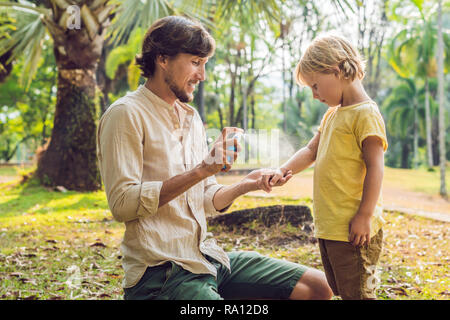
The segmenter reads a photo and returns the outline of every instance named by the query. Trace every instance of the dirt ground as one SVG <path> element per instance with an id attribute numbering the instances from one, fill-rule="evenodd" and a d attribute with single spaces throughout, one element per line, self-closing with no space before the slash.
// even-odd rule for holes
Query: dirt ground
<path id="1" fill-rule="evenodd" d="M 4 183 L 9 182 L 15 180 L 17 180 L 17 177 L 15 176 L 1 176 L 0 174 L 0 183 Z"/>
<path id="2" fill-rule="evenodd" d="M 427 193 L 410 191 L 406 186 L 402 187 L 402 185 L 393 179 L 385 178 L 383 182 L 383 187 L 382 192 L 384 208 L 388 211 L 398 211 L 427 217 L 442 221 L 450 222 L 450 201 L 444 199 L 437 194 L 433 195 Z M 308 197 L 312 198 L 313 190 L 313 171 L 307 171 L 293 177 L 285 186 L 278 188 L 274 188 L 270 194 L 260 191 L 249 193 L 252 195 L 262 197 L 280 197 L 301 198 Z M 219 175 L 217 178 L 218 182 L 226 185 L 237 182 L 243 177 L 236 175 Z M 11 181 L 17 179 L 17 176 L 0 175 L 0 183 Z"/>
<path id="3" fill-rule="evenodd" d="M 450 222 L 450 202 L 437 195 L 432 195 L 420 192 L 414 192 L 400 186 L 389 179 L 385 179 L 383 183 L 382 193 L 384 209 L 388 211 L 398 211 L 411 214 L 415 214 L 435 219 L 437 220 Z M 313 190 L 313 171 L 295 175 L 285 186 L 278 188 L 274 188 L 270 194 L 260 191 L 249 193 L 252 195 L 264 197 L 272 197 L 279 196 L 283 197 L 300 198 L 308 197 L 312 198 Z M 227 176 L 223 175 L 217 177 L 218 183 L 229 184 L 237 182 L 243 177 L 239 176 Z"/>

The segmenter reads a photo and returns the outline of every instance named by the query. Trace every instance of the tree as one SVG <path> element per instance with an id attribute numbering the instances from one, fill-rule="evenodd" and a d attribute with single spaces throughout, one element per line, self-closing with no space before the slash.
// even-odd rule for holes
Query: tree
<path id="1" fill-rule="evenodd" d="M 228 107 L 228 125 L 233 126 L 240 124 L 246 126 L 243 121 L 249 118 L 244 110 L 248 104 L 248 98 L 252 95 L 256 81 L 265 66 L 262 61 L 270 59 L 272 42 L 274 31 L 277 27 L 279 18 L 280 10 L 279 2 L 271 0 L 267 1 L 237 1 L 225 0 L 219 1 L 214 20 L 217 26 L 212 30 L 214 37 L 221 40 L 221 47 L 217 51 L 217 59 L 227 65 L 227 72 L 230 80 L 229 84 Z M 258 52 L 266 51 L 267 55 L 263 57 L 256 54 L 256 45 L 260 45 Z"/>
<path id="2" fill-rule="evenodd" d="M 283 117 L 283 128 L 286 133 L 292 133 L 290 126 L 293 120 L 297 118 L 301 119 L 303 114 L 302 110 L 304 101 L 304 93 L 299 92 L 300 88 L 296 84 L 292 70 L 294 70 L 301 57 L 303 44 L 314 39 L 321 29 L 325 19 L 321 14 L 317 3 L 312 1 L 293 1 L 286 4 L 283 10 L 285 13 L 280 26 L 280 38 L 282 41 L 282 57 L 283 99 L 282 103 Z M 297 108 L 297 115 L 292 113 Z M 286 95 L 286 88 L 288 92 Z M 295 123 L 302 123 L 296 121 Z"/>
<path id="3" fill-rule="evenodd" d="M 19 85 L 19 78 L 22 72 L 24 59 L 22 58 L 15 62 L 13 70 L 4 83 L 1 84 L 0 101 L 2 122 L 0 127 L 0 158 L 5 161 L 9 161 L 14 155 L 20 146 L 24 143 L 29 149 L 33 150 L 45 144 L 52 128 L 52 118 L 54 109 L 56 82 L 56 69 L 53 58 L 52 51 L 48 44 L 44 43 L 43 51 L 44 57 L 39 63 L 39 68 L 40 72 L 27 89 Z"/>
<path id="4" fill-rule="evenodd" d="M 181 1 L 126 0 L 121 2 L 110 0 L 76 0 L 74 5 L 72 0 L 24 0 L 19 2 L 11 1 L 0 1 L 0 7 L 11 16 L 14 21 L 15 30 L 10 32 L 8 37 L 0 39 L 0 57 L 11 51 L 10 62 L 20 56 L 26 56 L 23 72 L 24 83 L 28 86 L 36 72 L 42 49 L 42 41 L 48 34 L 53 42 L 55 60 L 58 70 L 58 78 L 56 106 L 53 129 L 49 146 L 39 161 L 36 175 L 43 184 L 51 186 L 60 185 L 72 190 L 95 190 L 101 187 L 100 177 L 96 162 L 96 147 L 95 142 L 97 113 L 95 104 L 96 84 L 95 76 L 104 46 L 105 38 L 111 36 L 113 46 L 125 43 L 135 28 L 147 29 L 155 19 L 171 14 L 183 12 L 209 25 L 206 12 L 211 9 L 219 16 L 228 17 L 230 13 L 238 16 L 237 21 L 247 21 L 249 26 L 257 26 L 261 20 L 276 19 L 278 11 L 270 10 L 278 5 L 275 0 L 265 1 L 259 0 L 245 1 L 241 0 L 203 1 L 199 0 Z M 332 0 L 332 3 L 341 5 L 347 1 Z"/>
<path id="5" fill-rule="evenodd" d="M 382 108 L 386 114 L 386 123 L 388 131 L 391 135 L 400 141 L 401 147 L 400 163 L 402 168 L 409 168 L 409 154 L 411 150 L 411 136 L 413 136 L 413 151 L 416 150 L 418 142 L 418 104 L 418 91 L 413 79 L 406 78 L 402 78 L 402 83 L 393 89 L 391 93 L 384 102 Z M 413 160 L 416 160 L 416 155 L 414 154 Z M 412 126 L 411 123 L 417 124 Z"/>
<path id="6" fill-rule="evenodd" d="M 439 139 L 440 161 L 440 175 L 441 179 L 440 188 L 440 193 L 442 196 L 447 197 L 446 184 L 445 180 L 446 168 L 445 136 L 445 111 L 444 84 L 444 46 L 442 26 L 442 0 L 439 0 L 438 13 L 438 48 L 437 52 L 438 68 L 438 88 L 439 110 Z"/>
<path id="7" fill-rule="evenodd" d="M 434 15 L 427 17 L 423 5 L 423 1 L 413 1 L 414 5 L 418 10 L 420 14 L 420 20 L 399 32 L 393 39 L 389 49 L 390 57 L 389 62 L 396 72 L 402 76 L 408 78 L 414 76 L 425 81 L 425 107 L 426 129 L 427 153 L 427 163 L 429 167 L 433 167 L 432 136 L 432 123 L 430 110 L 429 79 L 436 77 L 436 50 L 437 34 Z M 415 139 L 415 147 L 414 151 L 415 157 L 415 168 L 417 165 L 417 139 Z M 450 42 L 445 45 L 450 48 Z M 448 63 L 449 59 L 446 60 L 448 68 Z"/>
<path id="8" fill-rule="evenodd" d="M 106 0 L 79 0 L 74 6 L 69 0 L 50 0 L 42 1 L 0 2 L 0 7 L 8 8 L 17 28 L 8 38 L 0 40 L 0 57 L 11 50 L 11 60 L 23 55 L 27 56 L 23 72 L 28 87 L 37 69 L 42 50 L 42 41 L 48 32 L 52 40 L 55 59 L 58 70 L 58 81 L 56 107 L 53 130 L 48 148 L 40 159 L 36 173 L 42 184 L 52 186 L 59 185 L 75 190 L 95 190 L 100 188 L 101 184 L 96 158 L 96 108 L 95 104 L 96 86 L 95 75 L 109 25 L 114 17 L 114 22 L 111 34 L 116 44 L 126 41 L 134 28 L 138 27 L 147 28 L 156 19 L 176 12 L 172 7 L 175 3 L 181 11 L 191 12 L 190 10 L 199 9 L 198 1 L 170 1 L 129 0 L 119 3 Z"/>
<path id="9" fill-rule="evenodd" d="M 328 106 L 314 99 L 311 92 L 309 89 L 296 91 L 296 96 L 292 99 L 288 99 L 288 104 L 287 129 L 286 134 L 294 139 L 293 143 L 297 149 L 306 145 L 315 134 L 322 118 L 328 108 Z M 301 101 L 302 108 L 299 110 L 298 105 L 298 101 Z"/>
<path id="10" fill-rule="evenodd" d="M 272 73 L 274 68 L 270 62 L 275 61 L 277 55 L 281 54 L 285 58 L 285 62 L 280 71 L 284 79 L 282 83 L 284 97 L 282 102 L 284 115 L 283 119 L 287 119 L 287 96 L 285 88 L 289 85 L 289 96 L 292 96 L 294 82 L 290 74 L 294 67 L 292 61 L 298 62 L 300 49 L 302 41 L 314 34 L 322 22 L 318 19 L 319 11 L 314 1 L 254 1 L 223 1 L 216 12 L 220 12 L 220 22 L 216 30 L 216 37 L 221 39 L 225 46 L 223 55 L 218 57 L 223 59 L 227 67 L 230 91 L 226 98 L 228 102 L 228 125 L 238 125 L 245 118 L 243 110 L 245 105 L 250 106 L 249 110 L 254 111 L 254 86 L 251 79 L 262 77 L 268 67 L 272 67 Z M 340 1 L 332 0 L 327 2 L 336 6 L 339 11 L 353 10 L 348 1 Z M 291 57 L 285 54 L 286 49 L 295 54 Z M 232 8 L 231 3 L 236 2 L 236 6 Z M 283 120 L 283 127 L 287 122 Z M 243 92 L 247 97 L 242 97 Z M 240 100 L 239 106 L 236 100 Z"/>
<path id="11" fill-rule="evenodd" d="M 135 28 L 131 34 L 126 44 L 113 48 L 109 53 L 106 59 L 105 69 L 107 77 L 111 80 L 117 77 L 117 72 L 122 65 L 124 65 L 126 69 L 128 88 L 135 91 L 138 86 L 141 71 L 140 70 L 135 63 L 135 56 L 140 51 L 145 31 L 140 28 Z"/>
<path id="12" fill-rule="evenodd" d="M 375 1 L 370 1 L 362 0 L 357 2 L 356 10 L 358 18 L 358 49 L 363 55 L 366 61 L 366 74 L 363 80 L 364 81 L 364 85 L 370 97 L 376 99 L 380 88 L 381 80 L 381 75 L 382 49 L 385 43 L 388 24 L 388 19 L 386 15 L 386 10 L 387 0 Z"/>
<path id="13" fill-rule="evenodd" d="M 0 12 L 0 40 L 3 39 L 9 38 L 9 32 L 14 29 L 13 20 L 9 17 L 7 13 L 3 12 Z M 12 64 L 9 60 L 11 56 L 11 52 L 7 51 L 2 55 L 0 57 L 0 83 L 3 82 L 12 70 Z"/>

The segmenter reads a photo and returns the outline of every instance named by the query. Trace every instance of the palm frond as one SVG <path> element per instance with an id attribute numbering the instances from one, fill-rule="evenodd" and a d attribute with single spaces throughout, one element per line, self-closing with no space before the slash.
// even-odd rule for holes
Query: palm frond
<path id="1" fill-rule="evenodd" d="M 211 8 L 212 9 L 210 1 L 202 0 L 188 0 L 190 1 L 182 0 L 175 0 L 172 5 L 175 14 L 182 14 L 192 19 L 196 20 L 200 22 L 207 28 L 211 29 L 215 26 L 212 20 Z"/>
<path id="2" fill-rule="evenodd" d="M 120 65 L 125 64 L 134 64 L 134 59 L 140 48 L 144 34 L 143 29 L 137 27 L 132 33 L 127 44 L 120 46 L 116 47 L 108 54 L 105 65 L 106 73 L 109 78 L 112 79 L 115 77 L 116 72 Z"/>
<path id="3" fill-rule="evenodd" d="M 423 76 L 422 74 L 422 70 L 428 68 L 429 60 L 424 60 L 430 58 L 429 53 L 435 49 L 428 47 L 433 44 L 433 39 L 424 40 L 423 30 L 423 26 L 417 27 L 418 26 L 411 28 L 406 28 L 399 32 L 391 41 L 388 47 L 388 61 L 392 68 L 403 78 L 409 78 L 415 75 Z"/>
<path id="4" fill-rule="evenodd" d="M 120 65 L 127 63 L 132 59 L 132 55 L 130 53 L 130 49 L 125 46 L 120 46 L 115 48 L 109 53 L 105 63 L 105 68 L 106 74 L 108 78 L 113 79 Z"/>
<path id="5" fill-rule="evenodd" d="M 50 10 L 46 8 L 38 7 L 30 3 L 29 4 L 25 1 L 21 1 L 20 3 L 16 2 L 8 1 L 0 1 L 0 7 L 12 7 L 13 10 L 24 9 L 23 11 L 27 10 L 29 12 L 33 12 L 41 14 L 48 15 L 47 16 L 51 14 Z"/>
<path id="6" fill-rule="evenodd" d="M 98 32 L 100 25 L 96 15 L 95 16 L 89 8 L 85 3 L 81 8 L 80 13 L 81 11 L 81 17 L 87 30 L 88 35 L 91 40 L 93 40 L 95 36 Z"/>
<path id="7" fill-rule="evenodd" d="M 24 67 L 25 72 L 22 72 L 21 83 L 28 87 L 32 78 L 35 74 L 41 57 L 42 47 L 42 43 L 46 33 L 46 29 L 41 19 L 42 14 L 36 11 L 31 11 L 22 7 L 13 7 L 14 11 L 9 14 L 16 20 L 15 26 L 15 30 L 10 31 L 9 36 L 0 39 L 0 56 L 7 52 L 11 52 L 11 55 L 8 61 L 9 62 L 23 55 L 26 57 Z"/>
<path id="8" fill-rule="evenodd" d="M 354 9 L 348 0 L 331 0 L 332 3 L 338 11 L 342 13 L 347 17 L 348 17 L 347 13 L 347 9 L 349 9 L 353 14 L 355 11 Z"/>
<path id="9" fill-rule="evenodd" d="M 135 65 L 133 61 L 132 60 L 127 69 L 127 81 L 130 88 L 130 90 L 136 90 L 139 84 L 140 77 L 141 73 L 141 71 L 136 64 Z"/>
<path id="10" fill-rule="evenodd" d="M 411 1 L 418 9 L 422 17 L 423 18 L 424 18 L 424 14 L 423 9 L 424 0 L 411 0 Z"/>
<path id="11" fill-rule="evenodd" d="M 146 30 L 152 23 L 158 19 L 168 15 L 173 14 L 174 10 L 169 2 L 164 0 L 128 0 L 126 1 L 115 1 L 118 6 L 116 18 L 114 19 L 109 36 L 111 37 L 111 41 L 114 46 L 124 44 L 130 36 L 133 29 L 141 27 Z"/>
<path id="12" fill-rule="evenodd" d="M 253 30 L 261 32 L 263 26 L 260 22 L 265 22 L 272 30 L 276 26 L 278 26 L 281 21 L 281 8 L 278 2 L 271 0 L 263 1 L 265 0 L 240 0 L 236 1 L 232 0 L 224 0 L 219 2 L 214 19 L 217 23 L 217 29 L 225 30 L 229 30 L 230 22 L 234 21 L 239 24 L 240 27 L 246 30 Z"/>
<path id="13" fill-rule="evenodd" d="M 27 52 L 25 52 L 26 60 L 25 58 L 24 68 L 21 74 L 20 81 L 21 85 L 23 85 L 27 91 L 29 87 L 34 76 L 35 75 L 41 60 L 42 52 L 42 48 L 44 40 L 44 36 L 41 36 L 37 39 L 41 39 L 33 45 L 27 48 Z"/>

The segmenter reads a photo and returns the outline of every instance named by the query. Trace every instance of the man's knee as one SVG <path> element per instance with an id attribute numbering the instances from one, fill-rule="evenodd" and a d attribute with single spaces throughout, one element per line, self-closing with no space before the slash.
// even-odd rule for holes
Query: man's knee
<path id="1" fill-rule="evenodd" d="M 321 271 L 314 269 L 308 269 L 303 275 L 297 283 L 292 293 L 291 294 L 290 299 L 297 300 L 328 300 L 332 298 L 333 294 L 332 290 L 328 284 L 325 274 Z"/>

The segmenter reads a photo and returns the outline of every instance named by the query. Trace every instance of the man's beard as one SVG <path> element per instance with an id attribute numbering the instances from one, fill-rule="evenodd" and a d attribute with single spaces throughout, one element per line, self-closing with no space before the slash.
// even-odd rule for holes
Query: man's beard
<path id="1" fill-rule="evenodd" d="M 193 99 L 193 95 L 190 95 L 183 90 L 177 86 L 173 80 L 172 76 L 168 75 L 165 77 L 165 81 L 168 85 L 170 89 L 178 99 L 180 102 L 187 103 L 192 101 Z"/>

